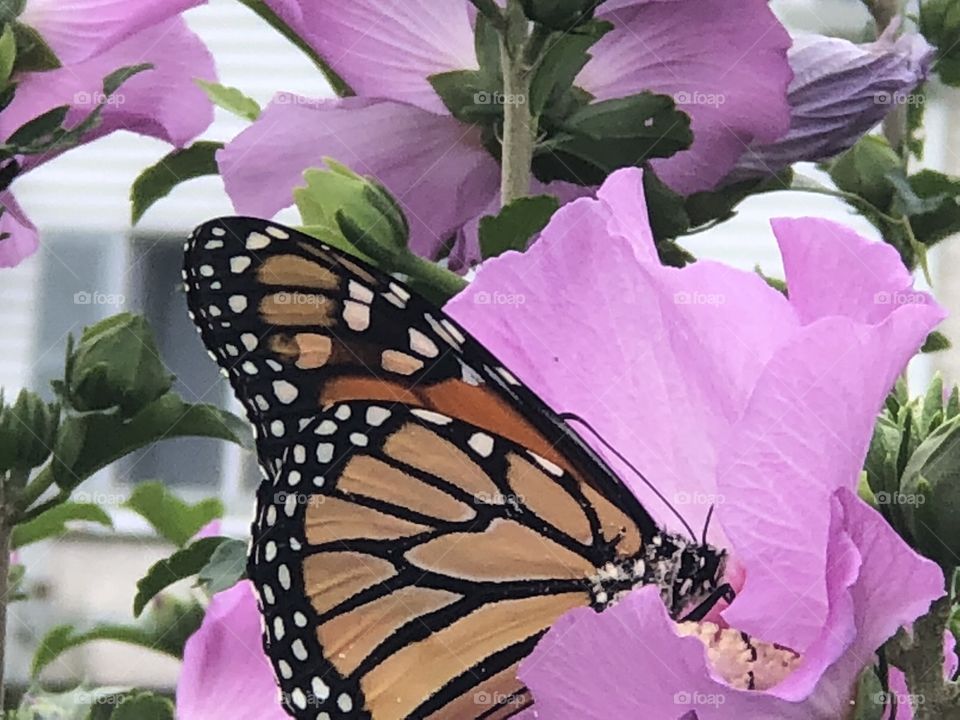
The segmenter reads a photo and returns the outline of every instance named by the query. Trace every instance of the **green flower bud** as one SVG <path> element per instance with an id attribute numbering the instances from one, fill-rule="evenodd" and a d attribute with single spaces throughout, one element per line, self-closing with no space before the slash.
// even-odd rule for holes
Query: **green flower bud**
<path id="1" fill-rule="evenodd" d="M 144 318 L 125 313 L 107 319 L 85 330 L 80 341 L 68 358 L 66 386 L 70 403 L 77 411 L 100 411 L 118 407 L 123 417 L 129 417 L 170 390 L 173 379 L 161 360 L 154 338 Z"/>
<path id="2" fill-rule="evenodd" d="M 941 426 L 923 441 L 911 457 L 905 469 L 900 491 L 889 499 L 897 502 L 908 527 L 915 548 L 941 565 L 948 573 L 957 566 L 960 555 L 960 532 L 957 527 L 957 519 L 960 515 L 960 419 L 955 419 Z"/>
<path id="3" fill-rule="evenodd" d="M 328 170 L 311 169 L 305 173 L 306 187 L 295 191 L 296 201 L 305 222 L 312 233 L 342 247 L 345 242 L 348 249 L 370 258 L 379 258 L 406 250 L 409 234 L 406 218 L 396 201 L 385 188 L 373 179 L 361 176 L 331 159 L 325 159 Z"/>
<path id="4" fill-rule="evenodd" d="M 48 404 L 33 392 L 22 390 L 13 406 L 5 406 L 0 396 L 0 472 L 14 470 L 25 476 L 25 472 L 41 465 L 50 457 L 56 437 L 60 416 L 60 407 L 55 404 Z"/>

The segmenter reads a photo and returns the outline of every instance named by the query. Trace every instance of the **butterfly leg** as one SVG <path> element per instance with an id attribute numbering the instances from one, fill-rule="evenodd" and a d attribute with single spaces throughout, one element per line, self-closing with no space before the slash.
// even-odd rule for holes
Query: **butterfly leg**
<path id="1" fill-rule="evenodd" d="M 716 589 L 703 601 L 679 621 L 683 622 L 687 621 L 700 622 L 713 609 L 720 600 L 726 600 L 729 604 L 737 596 L 731 585 L 727 584 L 723 584 Z"/>

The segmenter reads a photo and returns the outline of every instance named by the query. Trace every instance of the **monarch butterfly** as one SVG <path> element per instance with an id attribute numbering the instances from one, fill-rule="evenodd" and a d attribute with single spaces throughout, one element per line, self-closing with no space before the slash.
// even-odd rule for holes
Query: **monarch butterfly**
<path id="1" fill-rule="evenodd" d="M 286 711 L 299 720 L 366 719 L 370 720 L 510 718 L 534 702 L 517 678 L 517 667 L 560 614 L 582 605 L 602 611 L 635 586 L 655 584 L 675 618 L 691 607 L 706 608 L 722 591 L 723 551 L 662 530 L 603 460 L 566 423 L 452 319 L 396 279 L 295 230 L 252 218 L 221 218 L 197 228 L 186 245 L 184 277 L 190 313 L 210 354 L 230 381 L 256 431 L 259 463 L 263 469 L 248 567 L 264 618 L 264 647 L 274 666 Z"/>

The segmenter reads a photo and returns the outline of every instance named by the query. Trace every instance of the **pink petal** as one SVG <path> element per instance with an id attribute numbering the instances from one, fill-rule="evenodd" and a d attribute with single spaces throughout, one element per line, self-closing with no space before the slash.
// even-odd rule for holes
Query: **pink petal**
<path id="1" fill-rule="evenodd" d="M 738 418 L 766 361 L 798 325 L 788 302 L 755 275 L 704 261 L 681 271 L 660 266 L 647 223 L 640 170 L 623 170 L 609 177 L 596 199 L 580 199 L 562 208 L 527 254 L 509 253 L 483 264 L 471 286 L 447 305 L 447 309 L 557 411 L 578 413 L 637 466 L 694 527 L 701 527 L 712 504 L 723 502 L 715 487 L 716 450 L 725 444 L 731 423 Z M 677 522 L 652 492 L 625 467 L 607 458 L 655 517 L 677 529 Z M 484 300 L 515 295 L 524 299 L 521 304 L 484 304 Z"/>
<path id="2" fill-rule="evenodd" d="M 835 315 L 821 317 L 799 331 L 771 357 L 739 422 L 733 428 L 717 463 L 717 491 L 729 501 L 719 507 L 718 516 L 740 561 L 749 568 L 745 585 L 733 606 L 723 614 L 727 622 L 747 632 L 804 652 L 818 635 L 828 611 L 827 589 L 823 586 L 829 519 L 822 513 L 811 513 L 811 508 L 823 507 L 837 489 L 855 487 L 878 410 L 898 374 L 943 315 L 943 311 L 929 296 L 922 302 L 895 306 L 876 326 L 857 322 L 857 317 L 872 314 L 874 279 L 888 273 L 889 292 L 899 292 L 903 273 L 890 268 L 888 252 L 869 253 L 869 241 L 853 236 L 837 242 L 832 251 L 850 264 L 849 251 L 858 244 L 864 247 L 860 259 L 873 274 L 850 269 L 842 282 L 861 287 L 861 291 L 831 289 L 833 264 L 826 259 L 827 250 L 817 237 L 817 224 L 810 233 L 802 220 L 799 225 L 777 225 L 785 257 L 804 258 L 802 271 L 788 263 L 788 286 L 798 277 L 798 311 L 811 317 L 827 308 L 833 297 Z M 825 260 L 822 281 L 826 300 L 810 301 L 804 274 L 817 272 L 807 261 Z M 796 605 L 793 617 L 784 626 L 778 608 Z"/>
<path id="3" fill-rule="evenodd" d="M 207 610 L 202 626 L 187 642 L 181 674 L 177 689 L 177 717 L 181 720 L 290 720 L 280 705 L 278 688 L 271 668 L 262 648 L 260 615 L 256 605 L 253 588 L 249 581 L 242 581 L 232 588 L 214 596 Z"/>
<path id="4" fill-rule="evenodd" d="M 878 323 L 902 306 L 914 305 L 929 306 L 934 302 L 930 294 L 913 291 L 913 280 L 894 248 L 885 243 L 868 241 L 853 230 L 838 223 L 818 218 L 780 219 L 771 221 L 778 240 L 788 280 L 791 302 L 804 324 L 810 323 L 819 318 L 840 315 L 865 323 Z M 939 311 L 931 308 L 919 312 L 930 317 L 939 317 Z"/>
<path id="5" fill-rule="evenodd" d="M 323 166 L 323 159 L 330 156 L 359 173 L 375 177 L 391 191 L 404 208 L 411 230 L 411 248 L 420 255 L 431 256 L 470 218 L 480 213 L 497 194 L 499 171 L 497 163 L 481 146 L 478 131 L 449 117 L 436 115 L 414 106 L 394 102 L 349 98 L 333 101 L 312 101 L 293 95 L 279 94 L 257 122 L 234 139 L 218 156 L 221 172 L 237 211 L 266 217 L 293 203 L 293 189 L 304 185 L 303 171 Z"/>
<path id="6" fill-rule="evenodd" d="M 192 7 L 203 4 L 206 0 L 28 0 L 24 11 L 18 20 L 38 31 L 65 66 L 79 63 L 101 53 L 137 33 L 171 18 Z"/>
<path id="7" fill-rule="evenodd" d="M 0 267 L 14 267 L 37 250 L 39 242 L 37 229 L 26 215 L 10 191 L 5 191 L 0 196 L 0 204 L 5 210 L 0 218 L 0 233 L 10 233 L 9 237 L 0 241 Z"/>
<path id="8" fill-rule="evenodd" d="M 576 82 L 602 100 L 648 90 L 669 95 L 691 116 L 695 140 L 691 149 L 668 159 L 653 161 L 657 172 L 673 189 L 685 194 L 710 189 L 727 174 L 753 140 L 772 141 L 788 130 L 791 119 L 785 91 L 793 75 L 786 58 L 791 39 L 763 0 L 675 0 L 671 2 L 634 2 L 600 6 L 616 27 L 590 51 L 594 58 L 584 69 Z"/>
<path id="9" fill-rule="evenodd" d="M 362 97 L 376 97 L 406 102 L 437 113 L 447 114 L 447 110 L 427 80 L 430 75 L 447 71 L 477 68 L 473 30 L 467 10 L 468 3 L 458 0 L 406 0 L 402 2 L 384 2 L 380 0 L 353 0 L 348 3 L 317 2 L 313 0 L 299 0 L 300 21 L 296 21 L 290 0 L 269 0 L 268 5 L 285 10 L 301 34 L 339 75 Z"/>
<path id="10" fill-rule="evenodd" d="M 117 130 L 127 130 L 162 139 L 180 147 L 205 130 L 213 120 L 213 106 L 193 80 L 198 77 L 210 80 L 216 79 L 212 57 L 201 41 L 178 17 L 145 30 L 88 61 L 49 72 L 29 74 L 21 78 L 15 100 L 0 116 L 0 127 L 5 137 L 31 119 L 53 108 L 68 104 L 74 106 L 67 120 L 68 125 L 77 123 L 89 114 L 102 96 L 102 83 L 105 76 L 120 68 L 143 63 L 152 63 L 155 67 L 131 78 L 112 97 L 102 115 L 102 122 L 85 140 L 89 141 Z M 27 167 L 32 167 L 51 158 L 47 156 L 28 160 Z"/>

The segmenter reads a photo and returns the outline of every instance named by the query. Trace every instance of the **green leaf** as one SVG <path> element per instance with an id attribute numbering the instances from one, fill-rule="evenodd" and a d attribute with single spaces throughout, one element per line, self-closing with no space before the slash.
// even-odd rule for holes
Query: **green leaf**
<path id="1" fill-rule="evenodd" d="M 901 160 L 883 136 L 866 135 L 851 148 L 830 164 L 829 172 L 830 176 L 840 190 L 860 196 L 875 207 L 882 209 L 890 207 L 894 192 L 894 187 L 887 175 L 901 167 Z"/>
<path id="2" fill-rule="evenodd" d="M 173 151 L 154 165 L 143 171 L 134 183 L 131 190 L 132 214 L 132 224 L 138 223 L 148 209 L 159 200 L 169 195 L 171 191 L 181 183 L 199 177 L 219 174 L 219 169 L 216 159 L 216 153 L 224 147 L 223 143 L 207 141 L 199 141 L 186 148 Z"/>
<path id="3" fill-rule="evenodd" d="M 699 228 L 720 223 L 735 216 L 737 206 L 750 196 L 769 192 L 787 190 L 793 181 L 793 171 L 789 169 L 771 177 L 748 180 L 726 186 L 717 190 L 695 193 L 686 199 L 685 209 L 690 219 L 690 228 Z"/>
<path id="4" fill-rule="evenodd" d="M 952 348 L 952 342 L 942 333 L 938 331 L 932 331 L 927 337 L 921 349 L 922 353 L 935 353 Z"/>
<path id="5" fill-rule="evenodd" d="M 921 411 L 918 425 L 921 437 L 926 437 L 939 423 L 943 416 L 943 408 L 944 388 L 942 376 L 936 372 L 920 405 Z"/>
<path id="6" fill-rule="evenodd" d="M 222 537 L 208 537 L 200 539 L 169 557 L 156 563 L 150 567 L 146 575 L 137 582 L 137 594 L 134 601 L 134 616 L 139 617 L 148 603 L 162 591 L 171 585 L 181 580 L 195 576 L 208 564 L 217 548 L 229 539 Z"/>
<path id="7" fill-rule="evenodd" d="M 174 720 L 174 706 L 169 699 L 150 693 L 145 693 L 133 697 L 118 705 L 111 715 L 109 720 Z"/>
<path id="8" fill-rule="evenodd" d="M 503 95 L 499 81 L 494 81 L 479 71 L 465 70 L 457 70 L 431 75 L 428 80 L 447 108 L 454 117 L 466 123 L 488 123 L 503 117 L 503 105 L 508 99 Z"/>
<path id="9" fill-rule="evenodd" d="M 755 265 L 754 272 L 762 278 L 768 285 L 782 294 L 788 297 L 788 288 L 787 283 L 783 279 L 770 276 L 764 273 L 762 269 L 759 265 Z"/>
<path id="10" fill-rule="evenodd" d="M 260 105 L 237 88 L 223 85 L 218 83 L 208 82 L 198 78 L 195 82 L 207 95 L 210 100 L 216 105 L 242 118 L 252 122 L 258 119 L 262 111 Z"/>
<path id="11" fill-rule="evenodd" d="M 102 84 L 104 94 L 108 97 L 112 96 L 124 83 L 134 76 L 151 69 L 154 67 L 151 63 L 141 63 L 133 65 L 126 66 L 112 72 L 105 77 Z"/>
<path id="12" fill-rule="evenodd" d="M 551 35 L 547 42 L 547 49 L 531 81 L 530 93 L 532 114 L 536 116 L 546 113 L 559 122 L 567 115 L 566 110 L 580 105 L 570 102 L 570 95 L 574 89 L 575 79 L 591 58 L 589 49 L 614 27 L 611 23 L 596 21 L 586 28 L 578 28 L 576 31 Z"/>
<path id="13" fill-rule="evenodd" d="M 662 241 L 674 239 L 686 233 L 690 227 L 690 219 L 686 211 L 684 197 L 675 192 L 659 179 L 655 172 L 648 170 L 643 175 L 644 194 L 647 202 L 650 225 L 655 239 L 659 245 Z"/>
<path id="14" fill-rule="evenodd" d="M 161 482 L 152 481 L 138 484 L 124 506 L 134 511 L 149 522 L 159 535 L 179 547 L 183 547 L 205 526 L 213 520 L 222 516 L 224 511 L 223 504 L 217 499 L 206 499 L 194 504 L 186 503 L 174 494 Z"/>
<path id="15" fill-rule="evenodd" d="M 911 216 L 911 224 L 919 240 L 927 247 L 931 247 L 940 241 L 960 232 L 960 178 L 929 170 L 923 170 L 909 177 L 909 185 L 914 196 L 927 203 L 924 212 Z"/>
<path id="16" fill-rule="evenodd" d="M 882 720 L 886 712 L 886 696 L 881 683 L 876 673 L 875 667 L 871 664 L 861 673 L 856 694 L 854 715 L 849 720 Z"/>
<path id="17" fill-rule="evenodd" d="M 14 528 L 12 536 L 12 548 L 17 549 L 44 539 L 62 535 L 68 531 L 67 523 L 73 521 L 81 521 L 94 522 L 106 527 L 113 527 L 113 522 L 109 515 L 97 505 L 89 503 L 81 503 L 67 502 L 55 506 L 27 522 L 18 525 Z"/>
<path id="18" fill-rule="evenodd" d="M 486 259 L 498 256 L 509 250 L 524 251 L 530 239 L 545 227 L 553 214 L 559 207 L 559 201 L 553 196 L 540 196 L 520 198 L 502 209 L 498 215 L 482 217 L 479 224 L 479 242 L 483 258 Z"/>
<path id="19" fill-rule="evenodd" d="M 544 126 L 550 137 L 538 146 L 534 161 L 534 172 L 541 181 L 563 180 L 583 185 L 599 184 L 612 172 L 622 167 L 641 166 L 652 158 L 668 157 L 689 146 L 692 141 L 689 116 L 677 109 L 672 97 L 648 93 L 589 104 L 576 110 L 556 126 L 546 121 Z"/>
<path id="20" fill-rule="evenodd" d="M 61 67 L 61 63 L 52 49 L 46 42 L 38 31 L 20 22 L 13 22 L 12 27 L 16 37 L 17 51 L 16 70 L 20 73 L 49 71 Z"/>
<path id="21" fill-rule="evenodd" d="M 115 413 L 89 413 L 66 418 L 60 432 L 70 438 L 68 452 L 56 454 L 48 467 L 53 474 L 55 483 L 64 490 L 69 490 L 102 468 L 134 451 L 160 441 L 181 437 L 204 437 L 230 441 L 251 449 L 253 442 L 248 423 L 236 416 L 211 405 L 185 403 L 176 393 L 169 393 L 150 404 L 129 420 L 125 420 Z"/>
<path id="22" fill-rule="evenodd" d="M 70 105 L 62 105 L 54 108 L 29 121 L 20 127 L 7 139 L 6 144 L 18 148 L 33 144 L 43 139 L 49 139 L 56 131 L 60 130 L 70 110 Z"/>
<path id="23" fill-rule="evenodd" d="M 219 546 L 213 554 L 207 564 L 198 574 L 198 583 L 204 586 L 210 596 L 233 587 L 239 581 L 245 577 L 247 558 L 247 542 L 240 540 L 228 540 Z"/>
<path id="24" fill-rule="evenodd" d="M 32 666 L 32 672 L 35 677 L 65 652 L 94 641 L 113 641 L 167 653 L 176 657 L 180 655 L 167 652 L 156 631 L 152 629 L 127 625 L 103 624 L 85 632 L 80 632 L 72 625 L 63 625 L 55 627 L 42 639 L 34 656 Z"/>
<path id="25" fill-rule="evenodd" d="M 11 25 L 7 24 L 4 28 L 2 35 L 0 35 L 0 86 L 6 86 L 13 72 L 16 59 L 17 46 L 15 34 Z"/>

